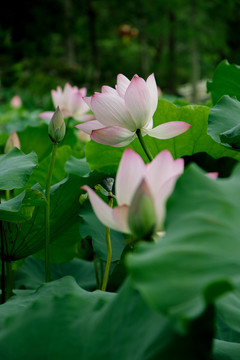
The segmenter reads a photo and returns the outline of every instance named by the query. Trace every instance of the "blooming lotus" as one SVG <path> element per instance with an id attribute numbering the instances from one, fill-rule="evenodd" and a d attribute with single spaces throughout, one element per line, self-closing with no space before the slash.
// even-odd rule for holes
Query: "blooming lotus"
<path id="1" fill-rule="evenodd" d="M 101 93 L 96 92 L 93 96 L 83 98 L 96 116 L 96 120 L 87 121 L 76 126 L 78 128 L 89 134 L 94 141 L 104 144 L 114 146 L 125 146 L 134 140 L 140 131 L 142 136 L 148 135 L 160 139 L 168 139 L 183 133 L 189 129 L 190 125 L 181 121 L 176 121 L 165 123 L 153 128 L 153 115 L 157 107 L 158 101 L 158 91 L 155 79 L 153 73 L 145 80 L 135 74 L 131 81 L 120 73 L 117 78 L 117 84 L 115 89 L 108 86 L 103 86 Z"/>
<path id="2" fill-rule="evenodd" d="M 83 99 L 86 95 L 86 88 L 78 89 L 75 85 L 73 88 L 70 84 L 66 83 L 64 89 L 58 86 L 56 90 L 51 91 L 52 98 L 55 108 L 59 107 L 65 119 L 67 117 L 72 117 L 77 120 L 88 120 L 93 119 L 93 115 L 85 114 L 89 111 L 89 107 Z M 44 112 L 39 115 L 40 118 L 50 120 L 55 112 Z"/>
<path id="3" fill-rule="evenodd" d="M 165 150 L 158 154 L 151 163 L 145 165 L 141 157 L 131 149 L 126 149 L 121 159 L 116 178 L 115 188 L 116 192 L 116 198 L 118 206 L 112 208 L 105 203 L 90 187 L 86 186 L 81 187 L 88 192 L 91 204 L 96 215 L 103 224 L 115 230 L 125 233 L 132 233 L 132 225 L 135 226 L 136 222 L 132 217 L 138 212 L 138 207 L 141 208 L 141 205 L 147 205 L 146 210 L 143 209 L 139 215 L 139 220 L 144 212 L 149 210 L 152 215 L 152 222 L 151 224 L 148 214 L 145 212 L 147 218 L 146 221 L 147 227 L 146 232 L 151 229 L 155 233 L 162 230 L 165 216 L 165 208 L 167 199 L 173 190 L 177 179 L 183 172 L 184 168 L 184 163 L 183 159 L 174 160 L 170 152 Z"/>

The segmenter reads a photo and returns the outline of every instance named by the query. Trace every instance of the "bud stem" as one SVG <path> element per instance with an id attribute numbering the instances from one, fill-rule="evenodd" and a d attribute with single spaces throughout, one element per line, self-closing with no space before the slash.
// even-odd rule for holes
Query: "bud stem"
<path id="1" fill-rule="evenodd" d="M 150 162 L 153 160 L 153 157 L 151 153 L 147 147 L 145 143 L 140 129 L 139 128 L 136 132 L 137 136 L 142 147 Z"/>
<path id="2" fill-rule="evenodd" d="M 45 193 L 47 204 L 46 203 L 45 222 L 45 280 L 46 282 L 50 282 L 50 189 L 52 177 L 54 166 L 56 155 L 58 143 L 54 142 L 52 152 L 51 159 L 49 167 Z"/>
<path id="3" fill-rule="evenodd" d="M 109 275 L 110 271 L 112 256 L 112 249 L 110 235 L 110 228 L 108 227 L 106 227 L 105 234 L 106 234 L 107 252 L 107 259 L 105 271 L 103 281 L 101 290 L 104 291 L 106 291 Z M 113 196 L 111 191 L 110 190 L 108 194 L 109 202 L 109 206 L 113 207 Z"/>

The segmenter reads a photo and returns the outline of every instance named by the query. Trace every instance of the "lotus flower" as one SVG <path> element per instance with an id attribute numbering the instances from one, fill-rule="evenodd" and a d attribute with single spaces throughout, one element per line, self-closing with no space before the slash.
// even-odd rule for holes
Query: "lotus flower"
<path id="1" fill-rule="evenodd" d="M 86 95 L 86 88 L 78 89 L 75 85 L 73 88 L 70 84 L 66 83 L 64 89 L 58 86 L 56 90 L 51 91 L 52 98 L 55 108 L 59 107 L 65 119 L 67 117 L 72 117 L 77 120 L 89 120 L 93 119 L 93 115 L 85 114 L 89 111 L 89 107 L 83 99 Z M 40 118 L 50 120 L 55 112 L 44 112 L 39 115 Z"/>
<path id="2" fill-rule="evenodd" d="M 163 225 L 165 214 L 165 209 L 166 201 L 173 190 L 177 179 L 183 172 L 184 168 L 183 159 L 174 160 L 170 152 L 165 150 L 158 154 L 151 163 L 145 165 L 141 157 L 131 149 L 126 149 L 122 157 L 117 174 L 115 187 L 118 206 L 113 208 L 109 206 L 88 186 L 81 187 L 88 192 L 91 204 L 96 215 L 104 225 L 118 231 L 125 233 L 133 233 L 132 225 L 137 223 L 132 217 L 136 215 L 139 219 L 143 219 L 142 214 L 146 213 L 147 209 L 143 210 L 141 205 L 147 205 L 152 215 L 152 208 L 154 213 L 152 223 L 149 222 L 149 217 L 147 214 L 146 226 L 149 228 L 143 230 L 147 233 L 150 228 L 153 230 L 153 233 L 163 230 Z M 139 209 L 139 216 L 136 204 L 140 203 Z M 152 205 L 149 202 L 150 198 Z"/>
<path id="3" fill-rule="evenodd" d="M 165 123 L 153 128 L 153 115 L 157 107 L 158 101 L 158 92 L 156 82 L 153 74 L 148 77 L 146 81 L 137 75 L 134 76 L 131 81 L 120 73 L 117 78 L 116 90 L 108 86 L 102 86 L 102 93 L 96 93 L 91 97 L 83 98 L 96 116 L 96 120 L 83 122 L 75 127 L 89 134 L 94 141 L 104 144 L 114 146 L 124 146 L 128 144 L 136 138 L 136 131 L 140 130 L 142 136 L 147 135 L 160 139 L 168 139 L 183 133 L 189 129 L 190 125 L 181 121 L 176 121 Z"/>

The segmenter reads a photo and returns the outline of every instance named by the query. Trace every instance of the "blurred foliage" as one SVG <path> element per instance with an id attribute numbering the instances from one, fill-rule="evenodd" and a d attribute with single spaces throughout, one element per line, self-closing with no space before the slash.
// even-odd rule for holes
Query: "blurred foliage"
<path id="1" fill-rule="evenodd" d="M 24 102 L 39 107 L 49 108 L 50 95 L 46 96 L 51 89 L 68 81 L 80 87 L 85 86 L 92 92 L 102 84 L 114 85 L 117 73 L 123 73 L 130 78 L 136 73 L 144 77 L 154 71 L 158 84 L 167 92 L 176 93 L 177 85 L 197 79 L 210 77 L 217 63 L 226 57 L 231 62 L 240 63 L 240 51 L 238 37 L 240 23 L 238 7 L 239 2 L 234 0 L 227 1 L 215 0 L 204 2 L 197 0 L 171 0 L 167 2 L 159 0 L 153 2 L 121 0 L 121 6 L 114 0 L 42 0 L 31 1 L 23 0 L 19 2 L 5 2 L 6 10 L 1 13 L 0 30 L 0 71 L 1 87 L 0 101 L 7 102 L 14 92 L 21 91 Z M 9 92 L 5 90 L 10 88 L 14 88 Z"/>

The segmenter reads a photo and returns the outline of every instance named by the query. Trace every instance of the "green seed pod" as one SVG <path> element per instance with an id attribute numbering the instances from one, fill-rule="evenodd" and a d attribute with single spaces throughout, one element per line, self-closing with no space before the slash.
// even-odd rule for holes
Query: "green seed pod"
<path id="1" fill-rule="evenodd" d="M 50 121 L 49 126 L 48 133 L 50 138 L 54 143 L 58 143 L 62 141 L 65 135 L 66 131 L 66 127 L 64 119 L 61 111 L 59 107 L 58 106 L 52 117 Z"/>

